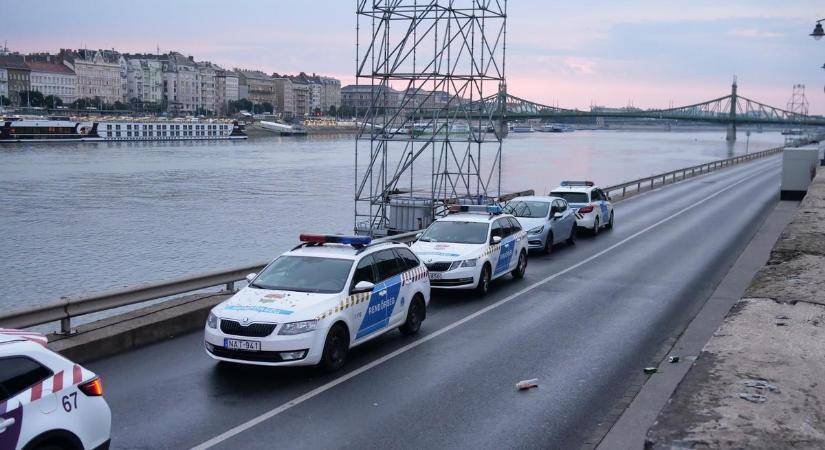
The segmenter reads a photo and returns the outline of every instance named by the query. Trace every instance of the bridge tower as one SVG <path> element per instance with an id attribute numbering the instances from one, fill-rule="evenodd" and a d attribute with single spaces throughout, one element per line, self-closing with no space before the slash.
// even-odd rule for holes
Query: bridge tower
<path id="1" fill-rule="evenodd" d="M 435 217 L 445 213 L 448 205 L 455 202 L 483 202 L 500 195 L 502 144 L 499 115 L 505 97 L 497 95 L 503 87 L 506 94 L 505 57 L 507 0 L 357 0 L 356 89 L 366 111 L 359 115 L 355 149 L 354 219 L 356 233 L 377 236 L 423 228 Z"/>
<path id="2" fill-rule="evenodd" d="M 730 106 L 729 121 L 726 138 L 727 141 L 732 142 L 736 141 L 736 135 L 737 131 L 736 126 L 737 100 L 738 100 L 737 91 L 737 81 L 735 76 L 734 76 L 730 98 Z"/>

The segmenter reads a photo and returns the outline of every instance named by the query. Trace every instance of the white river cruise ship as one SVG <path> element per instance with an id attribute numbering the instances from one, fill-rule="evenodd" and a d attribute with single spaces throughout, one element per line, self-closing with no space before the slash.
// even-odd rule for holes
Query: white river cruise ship
<path id="1" fill-rule="evenodd" d="M 56 117 L 27 119 L 16 117 L 8 117 L 0 121 L 0 143 L 11 142 L 60 142 L 83 141 L 164 141 L 197 140 L 247 139 L 243 125 L 235 121 L 212 119 L 109 119 L 91 120 L 87 118 L 77 119 L 66 117 Z"/>

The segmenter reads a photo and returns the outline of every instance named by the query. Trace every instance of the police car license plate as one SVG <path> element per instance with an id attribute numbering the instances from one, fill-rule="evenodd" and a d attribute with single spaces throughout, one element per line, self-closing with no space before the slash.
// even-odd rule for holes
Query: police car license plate
<path id="1" fill-rule="evenodd" d="M 442 279 L 442 276 L 443 274 L 439 272 L 434 272 L 430 271 L 429 274 L 429 279 L 434 280 L 438 280 Z"/>
<path id="2" fill-rule="evenodd" d="M 224 347 L 228 349 L 234 350 L 251 351 L 260 351 L 260 342 L 234 339 L 224 338 Z"/>

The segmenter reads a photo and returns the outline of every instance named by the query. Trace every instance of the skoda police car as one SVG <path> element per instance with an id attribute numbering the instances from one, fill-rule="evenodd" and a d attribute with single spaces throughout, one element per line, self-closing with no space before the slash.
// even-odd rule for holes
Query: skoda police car
<path id="1" fill-rule="evenodd" d="M 268 264 L 260 273 L 247 276 L 249 284 L 229 299 L 214 307 L 208 317 L 205 329 L 205 345 L 208 355 L 215 359 L 229 362 L 276 366 L 317 365 L 326 370 L 336 370 L 342 366 L 350 348 L 397 328 L 404 334 L 416 334 L 425 318 L 430 296 L 430 286 L 426 268 L 406 245 L 393 242 L 371 242 L 370 237 L 302 234 L 300 238 L 301 244 Z"/>
<path id="2" fill-rule="evenodd" d="M 574 211 L 577 226 L 589 230 L 594 235 L 598 234 L 601 228 L 613 229 L 614 217 L 613 207 L 608 196 L 591 181 L 563 181 L 560 186 L 551 192 L 551 196 L 564 198 Z"/>
<path id="3" fill-rule="evenodd" d="M 510 273 L 516 278 L 523 278 L 527 263 L 527 234 L 513 215 L 503 214 L 500 206 L 452 205 L 449 210 L 449 214 L 433 222 L 410 247 L 426 263 L 432 288 L 459 289 L 475 288 L 481 294 L 485 294 L 489 289 L 490 281 Z"/>
<path id="4" fill-rule="evenodd" d="M 0 329 L 0 449 L 62 449 L 75 450 L 108 449 L 110 440 L 111 412 L 104 398 L 101 381 L 95 374 L 46 348 L 46 337 L 38 333 L 15 330 Z"/>

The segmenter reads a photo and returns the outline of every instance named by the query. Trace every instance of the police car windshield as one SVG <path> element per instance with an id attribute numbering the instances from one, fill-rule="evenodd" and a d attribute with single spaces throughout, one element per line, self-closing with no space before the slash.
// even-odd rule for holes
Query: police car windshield
<path id="1" fill-rule="evenodd" d="M 280 257 L 262 271 L 250 286 L 254 288 L 319 293 L 336 293 L 342 291 L 346 283 L 353 260 L 330 258 L 289 255 L 285 255 Z"/>
<path id="2" fill-rule="evenodd" d="M 547 216 L 551 203 L 539 201 L 520 201 L 518 200 L 508 203 L 504 210 L 507 213 L 514 215 L 515 217 L 528 218 L 543 218 Z"/>
<path id="3" fill-rule="evenodd" d="M 581 192 L 551 192 L 551 196 L 561 197 L 569 203 L 585 203 L 589 202 L 587 193 Z"/>
<path id="4" fill-rule="evenodd" d="M 419 240 L 426 242 L 442 242 L 466 244 L 479 244 L 487 242 L 488 223 L 483 222 L 436 221 L 432 224 L 423 234 Z"/>

